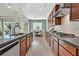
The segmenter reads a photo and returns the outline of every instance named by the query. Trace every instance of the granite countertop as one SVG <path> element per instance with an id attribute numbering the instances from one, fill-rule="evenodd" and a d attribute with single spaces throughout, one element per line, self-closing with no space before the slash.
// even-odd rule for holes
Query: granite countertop
<path id="1" fill-rule="evenodd" d="M 7 42 L 14 40 L 16 40 L 25 35 L 26 35 L 28 34 L 25 34 L 21 35 L 16 35 L 18 36 L 14 35 L 12 36 L 8 35 L 4 35 L 0 36 L 0 45 L 1 45 Z"/>
<path id="2" fill-rule="evenodd" d="M 66 43 L 69 44 L 74 47 L 79 49 L 79 37 L 78 36 L 70 37 L 61 37 L 55 33 L 50 32 L 50 34 L 58 38 L 60 39 L 58 40 L 61 40 Z"/>
<path id="3" fill-rule="evenodd" d="M 4 35 L 0 36 L 0 48 L 1 48 L 7 44 L 17 40 L 22 37 L 31 33 L 33 33 L 31 32 L 29 33 L 25 33 L 21 35 Z"/>
<path id="4" fill-rule="evenodd" d="M 69 44 L 74 47 L 79 49 L 79 37 L 75 37 L 73 38 L 58 38 L 61 40 L 67 43 L 68 44 Z"/>
<path id="5" fill-rule="evenodd" d="M 31 32 L 29 33 L 25 33 L 21 35 L 4 35 L 0 36 L 0 55 L 1 55 L 10 49 L 17 44 L 18 44 L 19 40 L 21 40 L 22 37 L 27 36 L 31 33 L 33 33 Z"/>
<path id="6" fill-rule="evenodd" d="M 0 44 L 1 44 L 14 39 L 16 37 L 14 36 L 11 37 L 10 35 L 3 35 L 1 36 L 0 37 Z"/>

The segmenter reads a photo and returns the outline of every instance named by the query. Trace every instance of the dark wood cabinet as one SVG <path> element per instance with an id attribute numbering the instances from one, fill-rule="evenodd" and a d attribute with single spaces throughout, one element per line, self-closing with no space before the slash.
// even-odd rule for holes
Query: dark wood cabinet
<path id="1" fill-rule="evenodd" d="M 48 27 L 49 29 L 52 23 L 51 21 L 52 21 L 49 16 L 48 21 Z"/>
<path id="2" fill-rule="evenodd" d="M 61 25 L 61 17 L 55 17 L 55 25 Z M 55 12 L 56 12 L 60 9 L 60 5 L 56 5 L 55 8 Z"/>
<path id="3" fill-rule="evenodd" d="M 56 37 L 52 37 L 52 35 L 48 32 L 45 33 L 46 40 L 50 47 L 53 53 L 57 56 L 58 54 L 58 39 Z"/>
<path id="4" fill-rule="evenodd" d="M 79 55 L 79 48 L 78 50 L 78 57 Z"/>
<path id="5" fill-rule="evenodd" d="M 53 21 L 52 14 L 53 16 L 52 12 L 48 18 L 48 28 L 50 28 L 51 27 L 53 23 Z"/>
<path id="6" fill-rule="evenodd" d="M 27 39 L 27 52 L 28 50 L 30 45 L 30 41 L 28 37 Z"/>
<path id="7" fill-rule="evenodd" d="M 26 37 L 22 37 L 24 38 L 21 38 L 20 47 L 20 55 L 23 56 L 26 54 L 27 50 L 26 51 L 27 47 L 27 46 L 26 42 L 27 44 Z"/>
<path id="8" fill-rule="evenodd" d="M 59 55 L 62 56 L 73 56 L 71 54 L 60 45 L 59 46 Z"/>
<path id="9" fill-rule="evenodd" d="M 47 32 L 45 36 L 47 41 L 48 42 L 51 49 L 54 54 L 54 55 L 59 56 L 79 56 L 79 49 L 77 48 L 76 48 L 70 44 L 66 42 L 61 39 L 60 39 L 54 35 L 50 34 L 52 33 Z"/>
<path id="10" fill-rule="evenodd" d="M 60 5 L 55 5 L 55 13 L 60 7 Z"/>
<path id="11" fill-rule="evenodd" d="M 79 21 L 79 3 L 71 3 L 71 7 L 70 10 L 71 8 L 70 13 L 70 17 L 71 21 Z"/>
<path id="12" fill-rule="evenodd" d="M 59 39 L 59 44 L 69 53 L 74 56 L 76 56 L 76 48 L 75 48 L 68 44 L 60 40 Z"/>
<path id="13" fill-rule="evenodd" d="M 33 33 L 29 33 L 31 34 L 28 34 L 24 36 L 20 39 L 20 56 L 25 56 L 27 52 L 31 46 L 31 44 L 33 41 Z"/>
<path id="14" fill-rule="evenodd" d="M 61 17 L 56 17 L 55 20 L 55 25 L 61 25 Z"/>

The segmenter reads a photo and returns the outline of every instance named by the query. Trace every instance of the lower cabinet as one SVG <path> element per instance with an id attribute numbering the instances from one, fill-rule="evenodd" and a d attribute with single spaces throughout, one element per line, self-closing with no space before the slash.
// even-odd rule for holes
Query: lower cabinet
<path id="1" fill-rule="evenodd" d="M 28 37 L 27 39 L 27 52 L 28 50 L 30 45 L 30 41 Z"/>
<path id="2" fill-rule="evenodd" d="M 53 51 L 56 56 L 58 56 L 58 41 L 57 43 L 54 39 L 54 50 Z"/>
<path id="3" fill-rule="evenodd" d="M 79 55 L 79 48 L 78 50 L 78 57 Z"/>
<path id="4" fill-rule="evenodd" d="M 51 45 L 53 53 L 57 56 L 76 56 L 78 54 L 79 56 L 79 49 L 77 52 L 76 48 L 66 43 L 59 39 L 59 42 L 57 38 L 52 36 L 51 38 L 52 40 L 51 39 L 52 43 L 52 47 Z"/>
<path id="5" fill-rule="evenodd" d="M 76 48 L 75 48 L 68 44 L 60 40 L 59 39 L 59 43 L 64 49 L 65 47 L 65 50 L 71 54 L 71 55 L 76 56 Z M 66 53 L 65 52 L 65 54 L 66 54 Z"/>
<path id="6" fill-rule="evenodd" d="M 21 37 L 20 49 L 20 55 L 22 56 L 26 55 L 27 49 L 26 51 L 27 47 L 27 42 L 26 37 L 22 38 Z"/>
<path id="7" fill-rule="evenodd" d="M 59 44 L 59 55 L 62 56 L 72 56 L 70 53 L 61 46 Z"/>
<path id="8" fill-rule="evenodd" d="M 64 41 L 60 39 L 55 36 L 51 35 L 50 33 L 46 33 L 46 39 L 49 44 L 49 46 L 50 46 L 53 53 L 57 56 L 79 56 L 79 49 L 74 47 L 66 42 L 64 42 Z"/>
<path id="9" fill-rule="evenodd" d="M 20 56 L 25 56 L 31 46 L 31 44 L 33 40 L 33 38 L 32 34 L 32 33 L 25 36 L 20 39 Z"/>
<path id="10" fill-rule="evenodd" d="M 27 36 L 27 52 L 30 47 L 33 40 L 32 37 L 33 39 L 32 34 L 28 35 Z"/>

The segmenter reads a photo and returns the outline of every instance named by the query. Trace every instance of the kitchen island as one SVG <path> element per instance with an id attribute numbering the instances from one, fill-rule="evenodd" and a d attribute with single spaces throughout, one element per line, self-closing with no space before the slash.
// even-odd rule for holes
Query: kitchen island
<path id="1" fill-rule="evenodd" d="M 30 33 L 19 35 L 6 35 L 0 36 L 0 55 L 5 56 L 3 55 L 10 56 L 15 56 L 13 55 L 18 56 L 22 56 L 26 55 L 27 52 L 30 47 L 33 40 L 33 33 L 32 32 Z"/>

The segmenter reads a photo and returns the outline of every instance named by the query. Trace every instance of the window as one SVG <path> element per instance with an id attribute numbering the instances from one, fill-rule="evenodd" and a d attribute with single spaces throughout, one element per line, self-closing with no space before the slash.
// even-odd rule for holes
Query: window
<path id="1" fill-rule="evenodd" d="M 36 30 L 42 30 L 42 23 L 33 23 L 33 31 Z"/>

